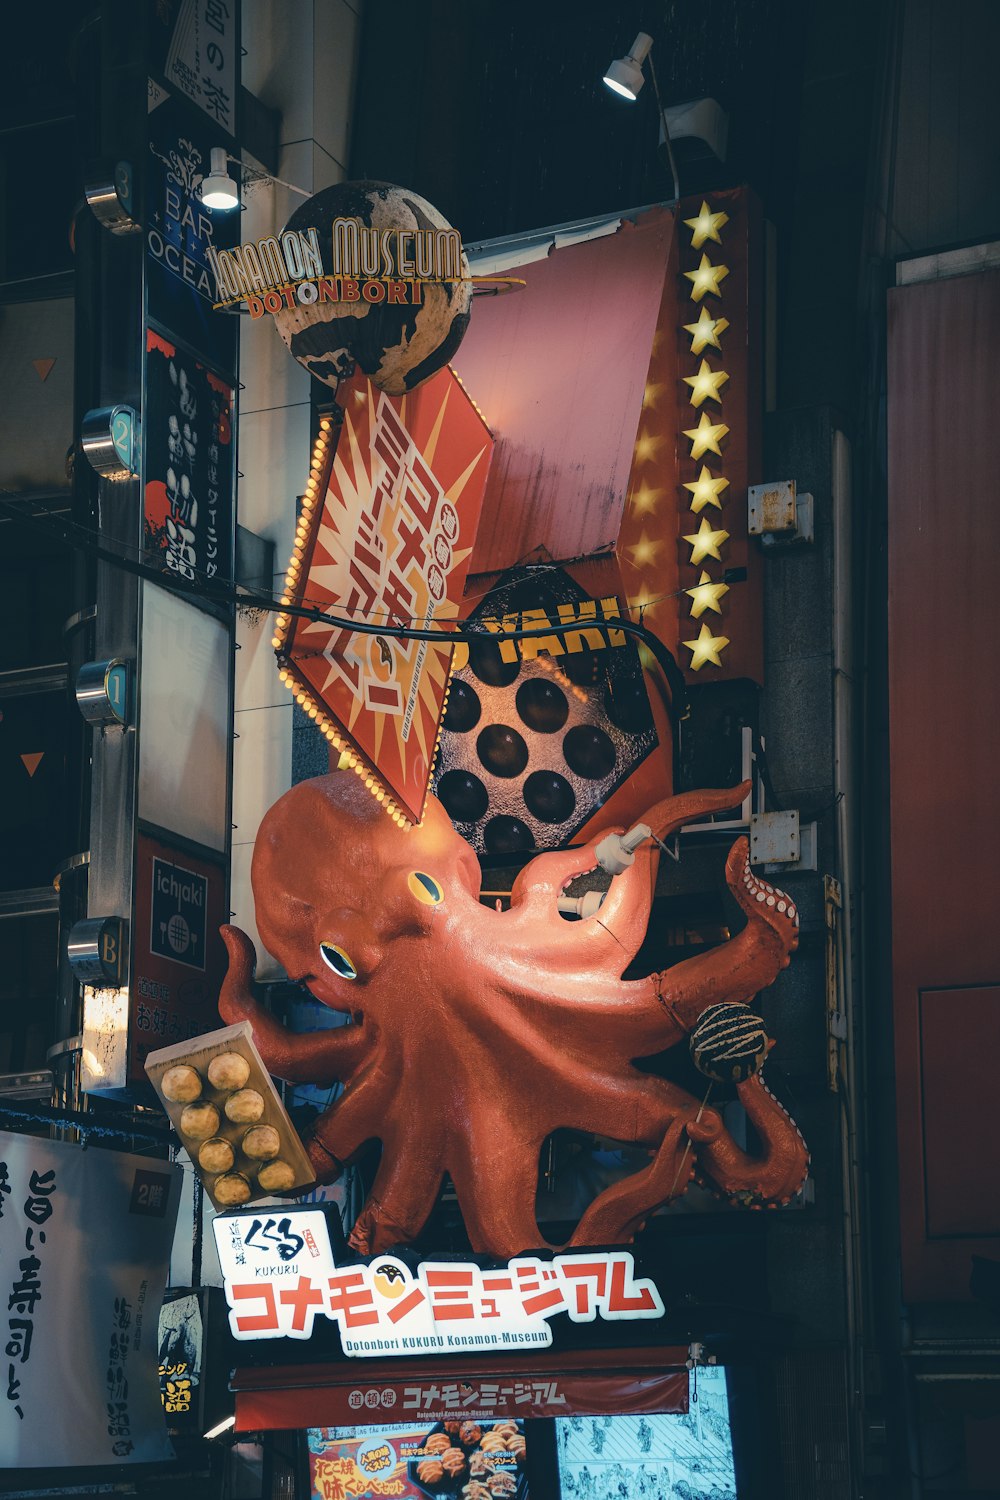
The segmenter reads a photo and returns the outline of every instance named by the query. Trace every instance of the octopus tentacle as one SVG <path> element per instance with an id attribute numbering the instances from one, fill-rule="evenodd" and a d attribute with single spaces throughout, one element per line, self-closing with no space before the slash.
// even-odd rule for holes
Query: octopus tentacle
<path id="1" fill-rule="evenodd" d="M 737 1093 L 749 1118 L 764 1143 L 764 1154 L 759 1158 L 751 1157 L 740 1148 L 724 1128 L 715 1131 L 712 1123 L 688 1126 L 688 1132 L 696 1143 L 698 1166 L 727 1194 L 749 1200 L 773 1203 L 787 1203 L 802 1186 L 808 1173 L 809 1155 L 800 1131 L 758 1074 L 737 1085 Z"/>
<path id="2" fill-rule="evenodd" d="M 292 1034 L 256 999 L 253 989 L 256 954 L 250 938 L 237 926 L 225 925 L 220 929 L 229 957 L 229 964 L 218 1002 L 220 1014 L 228 1024 L 250 1020 L 254 1040 L 265 1066 L 273 1075 L 294 1083 L 327 1083 L 348 1078 L 371 1048 L 371 1039 L 362 1026 L 348 1026 L 307 1033 Z"/>
<path id="3" fill-rule="evenodd" d="M 305 1146 L 320 1183 L 334 1181 L 357 1151 L 368 1141 L 382 1136 L 385 1125 L 387 1103 L 393 1095 L 393 1085 L 381 1069 L 374 1063 L 350 1083 L 344 1093 L 317 1118 Z"/>
<path id="4" fill-rule="evenodd" d="M 569 1242 L 573 1245 L 613 1244 L 629 1241 L 653 1211 L 675 1197 L 682 1195 L 688 1186 L 695 1169 L 695 1160 L 685 1133 L 686 1118 L 682 1115 L 673 1119 L 664 1131 L 662 1141 L 650 1165 L 612 1185 L 599 1194 L 582 1217 Z"/>
<path id="5" fill-rule="evenodd" d="M 484 1121 L 484 1131 L 454 1141 L 449 1166 L 472 1249 L 478 1253 L 488 1252 L 502 1258 L 509 1258 L 544 1243 L 534 1213 L 537 1184 L 540 1141 L 524 1142 L 510 1139 L 510 1122 L 498 1114 L 492 1121 Z"/>
<path id="6" fill-rule="evenodd" d="M 708 952 L 683 961 L 659 976 L 659 995 L 684 1028 L 691 1029 L 707 1006 L 722 1002 L 743 1003 L 774 982 L 798 944 L 798 915 L 793 901 L 786 894 L 758 880 L 750 870 L 748 841 L 742 837 L 735 842 L 727 859 L 726 878 L 730 889 L 749 920 L 738 936 Z"/>
<path id="7" fill-rule="evenodd" d="M 638 849 L 633 865 L 614 878 L 598 914 L 581 922 L 574 931 L 574 942 L 588 964 L 620 975 L 634 957 L 644 939 L 660 850 L 653 844 Z M 519 873 L 512 888 L 508 917 L 537 919 L 539 909 L 555 903 L 572 880 L 597 869 L 596 845 L 608 834 L 623 831 L 615 826 L 605 827 L 581 848 L 538 855 Z M 663 839 L 687 823 L 711 812 L 723 811 L 743 801 L 751 784 L 743 783 L 731 789 L 693 791 L 661 800 L 643 817 L 657 839 Z M 556 951 L 561 951 L 558 928 L 553 936 Z M 510 923 L 509 934 L 513 938 L 517 920 Z M 539 933 L 534 925 L 533 942 L 537 945 Z"/>
<path id="8" fill-rule="evenodd" d="M 381 1162 L 371 1189 L 349 1237 L 349 1243 L 359 1254 L 376 1255 L 393 1246 L 410 1242 L 420 1231 L 434 1206 L 441 1184 L 441 1173 L 436 1152 L 427 1150 L 427 1141 L 417 1144 L 411 1141 L 408 1147 L 395 1142 L 385 1142 Z"/>

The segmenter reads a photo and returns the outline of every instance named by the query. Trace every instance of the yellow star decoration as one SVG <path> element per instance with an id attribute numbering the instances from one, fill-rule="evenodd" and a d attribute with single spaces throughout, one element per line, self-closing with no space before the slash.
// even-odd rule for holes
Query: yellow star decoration
<path id="1" fill-rule="evenodd" d="M 721 561 L 720 547 L 729 537 L 729 533 L 722 529 L 713 529 L 707 518 L 703 518 L 697 533 L 684 535 L 683 539 L 691 544 L 692 550 L 690 561 L 693 565 L 699 565 L 707 555 Z"/>
<path id="2" fill-rule="evenodd" d="M 717 338 L 729 328 L 729 318 L 714 318 L 707 308 L 702 308 L 697 323 L 684 323 L 684 332 L 691 334 L 691 354 L 700 354 L 709 343 L 716 350 L 721 350 L 721 345 Z"/>
<path id="3" fill-rule="evenodd" d="M 647 432 L 640 435 L 635 444 L 634 453 L 635 461 L 639 463 L 645 463 L 654 457 L 657 450 L 664 440 L 659 434 Z"/>
<path id="4" fill-rule="evenodd" d="M 683 273 L 692 282 L 691 299 L 698 303 L 707 294 L 721 296 L 721 282 L 729 273 L 729 269 L 724 265 L 714 265 L 710 262 L 707 254 L 703 254 L 698 269 Z"/>
<path id="5" fill-rule="evenodd" d="M 707 306 L 702 306 L 698 320 L 690 325 L 684 325 L 685 330 L 692 335 L 691 352 L 696 355 L 700 355 L 708 344 L 720 350 L 719 336 L 729 327 L 729 321 L 723 317 L 713 318 Z"/>
<path id="6" fill-rule="evenodd" d="M 723 211 L 712 213 L 707 202 L 703 200 L 698 216 L 684 221 L 685 225 L 692 229 L 692 247 L 696 249 L 701 247 L 707 239 L 721 244 L 719 229 L 729 222 L 729 216 Z"/>
<path id="7" fill-rule="evenodd" d="M 662 600 L 662 595 L 654 594 L 647 582 L 643 582 L 638 593 L 633 596 L 629 596 L 628 602 L 630 611 L 638 611 L 641 619 L 643 614 L 652 614 Z"/>
<path id="8" fill-rule="evenodd" d="M 637 568 L 641 568 L 655 561 L 656 555 L 663 545 L 662 540 L 649 538 L 644 530 L 637 543 L 630 545 L 627 549 L 632 555 L 633 564 Z"/>
<path id="9" fill-rule="evenodd" d="M 707 663 L 721 667 L 722 664 L 720 654 L 729 644 L 729 638 L 722 636 L 713 636 L 707 624 L 703 623 L 697 639 L 682 642 L 692 653 L 691 670 L 698 671 Z"/>
<path id="10" fill-rule="evenodd" d="M 718 614 L 722 613 L 720 602 L 723 595 L 729 591 L 729 586 L 723 582 L 713 582 L 707 572 L 703 570 L 697 585 L 684 591 L 692 600 L 690 615 L 697 620 L 706 610 L 711 610 Z"/>
<path id="11" fill-rule="evenodd" d="M 634 491 L 631 497 L 631 511 L 638 516 L 651 513 L 655 510 L 659 499 L 663 493 L 662 489 L 651 486 L 643 479 Z"/>
<path id="12" fill-rule="evenodd" d="M 707 360 L 702 359 L 698 373 L 690 377 L 684 377 L 684 382 L 691 387 L 690 404 L 696 408 L 700 407 L 707 399 L 713 400 L 721 405 L 720 387 L 730 379 L 726 371 L 713 371 Z"/>
<path id="13" fill-rule="evenodd" d="M 722 504 L 720 497 L 722 491 L 729 486 L 729 480 L 723 476 L 713 477 L 707 466 L 703 464 L 697 481 L 685 483 L 683 487 L 691 493 L 690 509 L 697 515 L 709 504 L 721 510 Z"/>
<path id="14" fill-rule="evenodd" d="M 692 444 L 691 457 L 696 460 L 709 451 L 721 457 L 719 442 L 730 430 L 728 426 L 722 423 L 712 424 L 708 414 L 703 412 L 696 428 L 683 430 L 685 436 L 690 437 Z"/>
<path id="15" fill-rule="evenodd" d="M 643 400 L 642 405 L 644 410 L 655 407 L 658 399 L 665 387 L 664 383 L 656 384 L 649 381 L 644 390 Z"/>

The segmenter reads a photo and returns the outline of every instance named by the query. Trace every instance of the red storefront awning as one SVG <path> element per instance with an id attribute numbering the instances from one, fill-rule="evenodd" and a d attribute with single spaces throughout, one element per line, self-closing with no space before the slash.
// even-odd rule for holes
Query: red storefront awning
<path id="1" fill-rule="evenodd" d="M 676 1347 L 575 1352 L 569 1355 L 548 1350 L 510 1358 L 457 1357 L 443 1366 L 439 1358 L 416 1359 L 402 1367 L 400 1360 L 364 1360 L 347 1363 L 236 1369 L 231 1385 L 236 1394 L 236 1432 L 346 1425 L 379 1425 L 412 1419 L 438 1421 L 457 1415 L 475 1420 L 621 1414 L 686 1413 L 688 1405 L 687 1349 Z"/>

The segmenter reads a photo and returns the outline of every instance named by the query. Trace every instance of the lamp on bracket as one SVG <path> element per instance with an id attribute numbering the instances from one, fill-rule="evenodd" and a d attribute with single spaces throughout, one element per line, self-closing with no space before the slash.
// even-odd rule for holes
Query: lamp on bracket
<path id="1" fill-rule="evenodd" d="M 648 59 L 660 120 L 660 134 L 667 151 L 673 183 L 675 202 L 680 198 L 679 176 L 670 137 L 666 114 L 661 101 L 652 54 L 653 38 L 646 33 L 639 31 L 626 57 L 611 62 L 602 80 L 614 92 L 632 102 L 636 100 L 644 82 L 643 65 Z"/>
<path id="2" fill-rule="evenodd" d="M 238 208 L 240 201 L 238 185 L 229 172 L 228 155 L 225 147 L 212 147 L 210 153 L 210 173 L 201 181 L 201 201 L 210 209 L 228 210 Z"/>

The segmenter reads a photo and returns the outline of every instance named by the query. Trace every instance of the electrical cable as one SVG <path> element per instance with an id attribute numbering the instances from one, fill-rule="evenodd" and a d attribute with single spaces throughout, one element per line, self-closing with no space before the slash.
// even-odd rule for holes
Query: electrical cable
<path id="1" fill-rule="evenodd" d="M 24 522 L 59 535 L 67 545 L 84 550 L 104 562 L 183 597 L 198 598 L 214 604 L 288 615 L 353 633 L 442 644 L 481 644 L 485 641 L 538 639 L 551 635 L 552 625 L 491 631 L 471 626 L 444 629 L 356 620 L 332 614 L 323 609 L 302 604 L 282 603 L 269 594 L 238 590 L 230 580 L 206 579 L 200 583 L 180 579 L 140 561 L 135 561 L 103 545 L 84 528 L 50 515 L 43 517 L 26 513 L 0 494 L 0 510 Z M 674 727 L 691 712 L 682 670 L 667 646 L 648 627 L 620 615 L 586 621 L 587 628 L 603 633 L 610 645 L 610 632 L 618 630 L 644 644 L 658 663 L 668 685 Z"/>
<path id="2" fill-rule="evenodd" d="M 27 1109 L 0 1102 L 0 1118 L 22 1125 L 64 1125 L 78 1130 L 84 1134 L 126 1140 L 144 1140 L 152 1144 L 166 1147 L 174 1141 L 170 1130 L 158 1129 L 154 1126 L 142 1126 L 133 1124 L 109 1125 L 96 1120 L 93 1115 L 69 1109 L 38 1104 Z"/>

